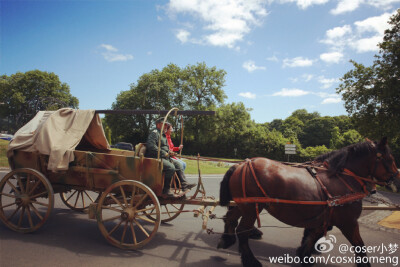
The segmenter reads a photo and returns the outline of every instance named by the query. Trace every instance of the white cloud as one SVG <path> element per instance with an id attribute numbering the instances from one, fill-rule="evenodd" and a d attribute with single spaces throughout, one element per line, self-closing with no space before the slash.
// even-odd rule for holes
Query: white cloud
<path id="1" fill-rule="evenodd" d="M 385 10 L 389 10 L 393 8 L 392 4 L 400 2 L 400 0 L 339 0 L 338 4 L 334 10 L 333 8 L 330 12 L 335 15 L 337 15 L 342 14 L 347 12 L 351 12 L 355 10 L 361 6 L 361 4 L 369 5 L 378 8 Z"/>
<path id="2" fill-rule="evenodd" d="M 332 85 L 339 82 L 339 80 L 335 78 L 326 78 L 323 76 L 321 76 L 318 78 L 318 82 L 322 84 L 321 88 L 326 89 L 330 88 Z"/>
<path id="3" fill-rule="evenodd" d="M 274 56 L 266 58 L 267 61 L 279 62 L 279 60 L 274 54 Z"/>
<path id="4" fill-rule="evenodd" d="M 309 59 L 301 57 L 295 57 L 297 58 L 289 59 L 287 58 L 283 60 L 283 67 L 306 67 L 311 66 L 313 65 L 313 61 Z"/>
<path id="5" fill-rule="evenodd" d="M 341 98 L 337 97 L 328 97 L 330 98 L 326 98 L 320 103 L 323 104 L 333 104 L 341 102 Z"/>
<path id="6" fill-rule="evenodd" d="M 116 52 L 119 50 L 117 49 L 111 45 L 107 44 L 102 44 L 99 46 L 107 50 L 108 51 L 112 52 Z"/>
<path id="7" fill-rule="evenodd" d="M 249 92 L 242 92 L 244 93 L 239 93 L 239 96 L 241 96 L 245 98 L 251 99 L 255 99 L 256 98 L 256 94 Z"/>
<path id="8" fill-rule="evenodd" d="M 185 43 L 189 40 L 190 32 L 186 31 L 188 30 L 181 29 L 179 30 L 178 31 L 176 35 L 177 39 L 183 43 Z"/>
<path id="9" fill-rule="evenodd" d="M 282 90 L 273 94 L 272 96 L 292 97 L 297 97 L 307 95 L 311 93 L 300 89 L 295 88 L 291 89 L 283 88 Z"/>
<path id="10" fill-rule="evenodd" d="M 291 97 L 299 97 L 307 95 L 314 95 L 323 98 L 321 104 L 332 104 L 341 102 L 341 97 L 336 94 L 332 94 L 324 92 L 316 92 L 306 91 L 299 89 L 295 88 L 291 89 L 284 88 L 281 91 L 273 93 L 272 96 Z"/>
<path id="11" fill-rule="evenodd" d="M 315 75 L 309 74 L 303 74 L 302 77 L 305 81 L 306 82 L 308 82 L 312 80 L 314 76 Z"/>
<path id="12" fill-rule="evenodd" d="M 328 53 L 324 53 L 320 55 L 320 59 L 325 62 L 330 63 L 337 63 L 341 62 L 344 56 L 341 52 L 332 52 Z"/>
<path id="13" fill-rule="evenodd" d="M 304 10 L 311 6 L 315 5 L 319 5 L 324 4 L 330 1 L 328 0 L 278 0 L 278 2 L 283 3 L 296 3 L 298 7 Z M 272 3 L 273 0 L 271 0 Z"/>
<path id="14" fill-rule="evenodd" d="M 382 41 L 382 37 L 378 36 L 376 36 L 369 38 L 365 38 L 357 40 L 350 44 L 350 48 L 351 47 L 359 53 L 368 52 L 378 51 L 378 43 Z"/>
<path id="15" fill-rule="evenodd" d="M 111 45 L 107 44 L 101 44 L 99 47 L 107 51 L 101 52 L 101 54 L 107 62 L 125 61 L 131 60 L 135 57 L 132 56 L 134 55 L 117 53 L 118 51 L 118 49 Z"/>
<path id="16" fill-rule="evenodd" d="M 257 66 L 254 61 L 250 60 L 249 60 L 245 62 L 244 62 L 242 66 L 244 68 L 249 72 L 252 72 L 256 70 L 263 70 L 267 69 L 263 66 Z"/>
<path id="17" fill-rule="evenodd" d="M 184 40 L 199 44 L 204 43 L 216 46 L 223 46 L 231 48 L 235 48 L 237 42 L 242 41 L 245 35 L 251 31 L 251 26 L 261 24 L 263 19 L 267 14 L 265 7 L 267 0 L 221 0 L 217 1 L 211 0 L 170 0 L 168 7 L 168 12 L 173 16 L 180 14 L 189 15 L 198 20 L 203 22 L 202 33 L 201 37 Z"/>
<path id="18" fill-rule="evenodd" d="M 371 17 L 361 21 L 357 21 L 352 25 L 345 25 L 341 27 L 336 27 L 327 31 L 325 39 L 320 41 L 330 46 L 331 52 L 323 54 L 324 58 L 320 58 L 328 63 L 331 59 L 331 63 L 336 63 L 332 53 L 343 53 L 343 49 L 349 48 L 354 50 L 359 53 L 378 51 L 378 43 L 382 41 L 385 29 L 388 29 L 390 26 L 387 22 L 392 14 L 388 13 L 385 13 L 379 16 Z"/>
<path id="19" fill-rule="evenodd" d="M 387 10 L 391 9 L 393 8 L 392 4 L 400 2 L 400 0 L 366 0 L 366 3 L 370 5 L 375 7 L 380 8 Z"/>
<path id="20" fill-rule="evenodd" d="M 335 9 L 331 10 L 330 12 L 335 15 L 342 14 L 344 13 L 353 11 L 359 7 L 362 2 L 364 2 L 364 0 L 339 0 L 339 2 Z"/>

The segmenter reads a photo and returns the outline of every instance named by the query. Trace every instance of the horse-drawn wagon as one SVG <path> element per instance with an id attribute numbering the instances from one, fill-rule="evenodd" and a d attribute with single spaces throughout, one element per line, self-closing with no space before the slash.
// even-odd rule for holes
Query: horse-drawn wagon
<path id="1" fill-rule="evenodd" d="M 110 243 L 120 248 L 137 249 L 149 242 L 157 232 L 160 222 L 173 220 L 180 214 L 185 203 L 193 204 L 193 199 L 201 189 L 201 182 L 191 199 L 166 200 L 160 198 L 163 186 L 163 167 L 160 159 L 148 158 L 144 157 L 141 143 L 134 151 L 111 150 L 105 138 L 100 119 L 94 110 L 82 110 L 62 109 L 55 112 L 39 112 L 37 116 L 18 131 L 9 146 L 8 153 L 9 163 L 12 169 L 0 182 L 0 219 L 6 226 L 15 231 L 25 233 L 36 231 L 48 220 L 54 205 L 54 195 L 59 193 L 62 201 L 70 208 L 79 211 L 87 210 L 90 218 L 96 219 L 101 232 Z M 176 110 L 172 109 L 167 115 Z"/>

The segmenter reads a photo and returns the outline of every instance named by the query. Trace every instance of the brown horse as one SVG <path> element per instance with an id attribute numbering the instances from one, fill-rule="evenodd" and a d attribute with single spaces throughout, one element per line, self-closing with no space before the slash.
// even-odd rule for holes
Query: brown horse
<path id="1" fill-rule="evenodd" d="M 263 208 L 280 221 L 293 226 L 305 228 L 301 245 L 295 253 L 301 258 L 311 255 L 315 251 L 314 244 L 334 226 L 338 227 L 353 246 L 364 246 L 359 230 L 358 219 L 362 210 L 362 198 L 368 194 L 373 187 L 373 178 L 392 188 L 400 189 L 400 176 L 387 143 L 387 139 L 383 138 L 379 143 L 368 140 L 362 143 L 355 144 L 326 154 L 316 158 L 315 162 L 325 163 L 326 168 L 317 169 L 316 175 L 305 168 L 296 168 L 265 158 L 256 158 L 232 166 L 225 175 L 221 183 L 220 194 L 220 205 L 228 205 L 229 201 L 233 199 L 237 202 L 237 207 L 229 209 L 224 219 L 225 223 L 224 233 L 219 241 L 218 248 L 228 248 L 236 241 L 235 232 L 239 240 L 239 251 L 244 266 L 261 266 L 260 262 L 255 258 L 248 244 L 249 235 L 254 234 L 253 227 L 259 213 Z M 356 256 L 359 262 L 359 257 L 365 257 L 366 253 L 359 252 Z M 371 266 L 361 263 L 357 266 Z M 239 224 L 238 219 L 242 217 Z"/>

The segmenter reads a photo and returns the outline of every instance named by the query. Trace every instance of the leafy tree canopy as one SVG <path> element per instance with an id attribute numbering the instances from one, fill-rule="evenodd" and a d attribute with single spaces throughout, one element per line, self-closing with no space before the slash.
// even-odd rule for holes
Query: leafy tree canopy
<path id="1" fill-rule="evenodd" d="M 15 131 L 34 116 L 40 110 L 55 110 L 64 107 L 68 107 L 77 108 L 79 103 L 78 99 L 71 95 L 69 85 L 61 82 L 56 74 L 38 70 L 34 70 L 23 73 L 18 72 L 9 76 L 4 74 L 0 76 L 0 107 L 0 116 L 4 118 L 8 117 L 11 122 L 10 131 Z"/>
<path id="2" fill-rule="evenodd" d="M 342 82 L 337 89 L 337 92 L 342 94 L 343 99 L 345 103 L 345 108 L 362 134 L 369 137 L 377 139 L 383 136 L 388 136 L 394 139 L 398 138 L 400 131 L 400 48 L 400 9 L 398 9 L 395 15 L 392 16 L 389 23 L 392 27 L 385 31 L 383 42 L 379 44 L 380 54 L 376 56 L 373 66 L 367 67 L 352 60 L 354 69 L 346 73 L 342 78 Z"/>

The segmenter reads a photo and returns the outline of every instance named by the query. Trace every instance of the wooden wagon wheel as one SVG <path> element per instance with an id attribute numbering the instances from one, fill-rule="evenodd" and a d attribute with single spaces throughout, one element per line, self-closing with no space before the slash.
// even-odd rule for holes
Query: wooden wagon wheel
<path id="1" fill-rule="evenodd" d="M 98 202 L 96 214 L 99 228 L 101 232 L 108 242 L 117 247 L 125 249 L 137 249 L 142 247 L 150 241 L 155 235 L 161 222 L 160 206 L 159 202 L 156 196 L 150 188 L 140 182 L 131 180 L 123 180 L 113 184 L 103 192 Z M 154 220 L 147 218 L 151 210 L 150 215 L 154 217 Z"/>
<path id="2" fill-rule="evenodd" d="M 14 170 L 4 176 L 0 183 L 0 220 L 9 228 L 15 231 L 23 233 L 27 233 L 35 231 L 38 229 L 47 221 L 54 206 L 54 195 L 52 186 L 46 177 L 39 172 L 33 169 L 22 168 Z"/>
<path id="3" fill-rule="evenodd" d="M 73 210 L 78 211 L 83 211 L 88 208 L 91 203 L 95 202 L 99 199 L 100 195 L 98 192 L 91 191 L 83 189 L 75 189 L 75 188 L 65 192 L 61 192 L 60 195 L 61 199 L 66 206 Z"/>

